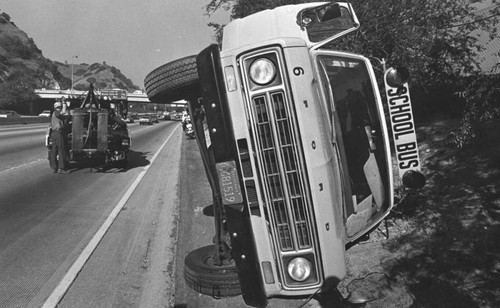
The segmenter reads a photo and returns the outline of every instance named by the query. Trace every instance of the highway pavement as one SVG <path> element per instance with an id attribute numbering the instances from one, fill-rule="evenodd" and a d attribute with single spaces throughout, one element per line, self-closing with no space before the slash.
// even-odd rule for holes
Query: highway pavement
<path id="1" fill-rule="evenodd" d="M 248 307 L 241 297 L 215 298 L 200 294 L 187 287 L 183 277 L 184 258 L 193 249 L 212 244 L 214 226 L 211 195 L 195 140 L 187 139 L 182 132 L 180 123 L 175 121 L 162 121 L 152 126 L 140 126 L 136 123 L 130 125 L 132 140 L 129 167 L 125 170 L 85 166 L 72 168 L 70 174 L 52 174 L 44 145 L 45 125 L 0 126 L 0 266 L 0 307 L 173 307 L 177 308 L 206 307 Z M 329 305 L 310 298 L 276 298 L 269 300 L 268 308 L 329 307 Z"/>
<path id="2" fill-rule="evenodd" d="M 106 169 L 95 166 L 74 167 L 68 175 L 52 173 L 47 160 L 47 152 L 44 146 L 45 125 L 9 126 L 0 126 L 0 255 L 0 307 L 40 307 L 45 303 L 49 307 L 59 303 L 59 307 L 106 307 L 128 302 L 136 303 L 137 307 L 155 306 L 163 300 L 153 292 L 163 293 L 166 288 L 164 278 L 161 283 L 145 277 L 155 269 L 162 273 L 166 267 L 152 262 L 151 248 L 155 248 L 155 259 L 169 260 L 159 249 L 170 249 L 173 243 L 161 243 L 159 248 L 150 240 L 155 232 L 168 232 L 172 224 L 162 212 L 173 213 L 177 205 L 176 185 L 181 143 L 183 135 L 178 122 L 162 122 L 151 126 L 131 125 L 132 145 L 129 166 L 126 170 Z M 119 213 L 104 233 L 102 226 L 109 222 L 114 210 Z M 130 290 L 137 290 L 137 284 L 128 284 L 140 277 L 137 299 Z M 89 250 L 88 246 L 93 241 L 97 243 L 94 251 Z M 80 268 L 74 266 L 76 262 L 84 262 Z M 146 273 L 143 280 L 140 276 L 141 270 Z M 95 236 L 102 232 L 102 240 Z M 91 265 L 98 263 L 98 268 L 94 269 Z"/>

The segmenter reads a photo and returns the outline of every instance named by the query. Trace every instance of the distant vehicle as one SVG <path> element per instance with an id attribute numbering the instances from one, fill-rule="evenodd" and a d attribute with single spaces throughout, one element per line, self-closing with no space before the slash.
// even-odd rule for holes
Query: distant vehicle
<path id="1" fill-rule="evenodd" d="M 142 125 L 153 125 L 154 121 L 155 122 L 152 116 L 148 114 L 143 114 L 145 115 L 141 115 L 139 119 L 139 124 Z"/>
<path id="2" fill-rule="evenodd" d="M 158 116 L 157 114 L 150 114 L 151 118 L 152 116 L 152 121 L 155 123 L 159 123 Z"/>
<path id="3" fill-rule="evenodd" d="M 163 114 L 163 120 L 170 120 L 171 118 L 170 112 L 166 111 L 164 111 Z"/>
<path id="4" fill-rule="evenodd" d="M 0 118 L 19 118 L 20 116 L 16 111 L 8 110 L 0 110 Z"/>
<path id="5" fill-rule="evenodd" d="M 171 120 L 176 120 L 180 121 L 181 119 L 181 114 L 176 112 L 174 113 L 172 113 L 171 116 Z"/>
<path id="6" fill-rule="evenodd" d="M 50 117 L 51 115 L 51 111 L 49 110 L 43 110 L 42 113 L 41 113 L 37 116 L 44 117 Z"/>

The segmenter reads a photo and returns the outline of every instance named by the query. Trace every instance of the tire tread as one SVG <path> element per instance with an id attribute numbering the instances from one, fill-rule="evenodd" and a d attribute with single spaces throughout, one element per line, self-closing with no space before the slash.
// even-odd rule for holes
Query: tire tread
<path id="1" fill-rule="evenodd" d="M 236 269 L 234 265 L 230 266 L 217 267 L 204 264 L 201 260 L 208 254 L 215 249 L 214 245 L 202 247 L 197 249 L 188 254 L 185 259 L 184 276 L 186 283 L 190 288 L 200 293 L 216 297 L 224 297 L 240 295 L 241 294 L 241 290 Z"/>
<path id="2" fill-rule="evenodd" d="M 192 90 L 199 87 L 199 82 L 195 55 L 178 59 L 174 61 L 165 64 L 155 69 L 147 75 L 144 82 L 146 92 L 150 101 L 154 102 L 164 99 L 188 98 L 193 95 Z"/>

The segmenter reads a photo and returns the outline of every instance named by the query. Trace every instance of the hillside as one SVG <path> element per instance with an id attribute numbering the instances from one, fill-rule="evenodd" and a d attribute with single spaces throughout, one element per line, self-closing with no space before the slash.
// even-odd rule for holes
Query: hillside
<path id="1" fill-rule="evenodd" d="M 34 41 L 30 38 L 11 21 L 9 15 L 5 13 L 0 13 L 0 82 L 5 82 L 17 75 L 25 75 L 34 76 L 36 84 L 42 87 L 53 88 L 57 88 L 63 79 L 62 75 L 58 71 L 55 65 L 48 59 L 43 56 L 42 52 L 36 45 Z"/>
<path id="2" fill-rule="evenodd" d="M 18 28 L 5 11 L 0 14 L 0 84 L 15 80 L 16 79 L 33 77 L 27 82 L 38 88 L 59 89 L 67 89 L 71 88 L 71 64 L 58 62 L 45 58 L 42 52 L 37 46 L 33 39 L 28 36 L 23 30 Z M 139 89 L 135 84 L 115 67 L 108 65 L 104 62 L 91 64 L 82 63 L 73 65 L 73 77 L 75 89 L 87 89 L 91 81 L 96 88 L 123 88 L 131 91 Z"/>
<path id="3" fill-rule="evenodd" d="M 89 83 L 93 83 L 95 88 L 99 89 L 104 88 L 117 88 L 126 89 L 130 92 L 139 88 L 118 69 L 116 67 L 106 64 L 106 62 L 102 63 L 94 63 L 90 65 L 85 63 L 77 63 L 71 64 L 55 61 L 56 68 L 63 76 L 71 82 L 72 69 L 73 71 L 73 88 L 79 90 L 87 90 Z"/>

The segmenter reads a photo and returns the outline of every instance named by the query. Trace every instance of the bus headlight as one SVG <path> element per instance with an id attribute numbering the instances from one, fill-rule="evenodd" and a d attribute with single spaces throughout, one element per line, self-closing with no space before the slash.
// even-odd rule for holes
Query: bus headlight
<path id="1" fill-rule="evenodd" d="M 273 81 L 276 75 L 276 68 L 273 62 L 266 58 L 258 58 L 251 64 L 249 69 L 250 77 L 255 84 L 262 85 L 266 85 Z"/>
<path id="2" fill-rule="evenodd" d="M 309 262 L 306 258 L 300 257 L 298 257 L 291 260 L 288 265 L 288 273 L 293 280 L 300 282 L 304 281 L 309 278 L 312 272 L 312 265 L 310 261 Z"/>

